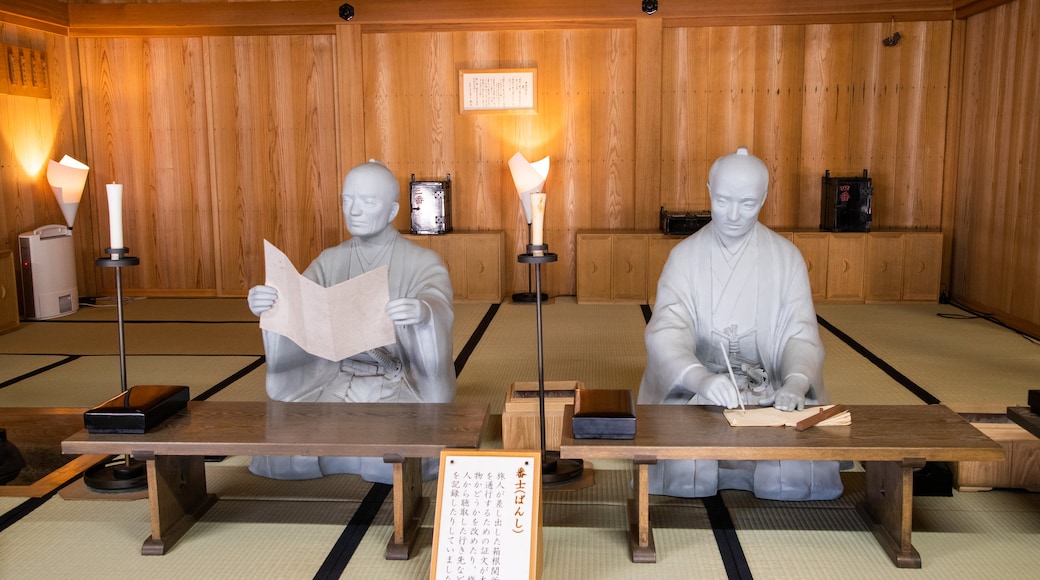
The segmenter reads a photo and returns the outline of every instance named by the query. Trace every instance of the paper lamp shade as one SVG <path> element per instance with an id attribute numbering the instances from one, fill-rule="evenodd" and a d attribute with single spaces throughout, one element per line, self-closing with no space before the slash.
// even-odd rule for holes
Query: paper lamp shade
<path id="1" fill-rule="evenodd" d="M 67 155 L 59 162 L 49 161 L 47 173 L 48 181 L 60 206 L 68 226 L 72 228 L 75 217 L 82 195 L 89 167 L 81 162 Z"/>
<path id="2" fill-rule="evenodd" d="M 524 210 L 527 223 L 532 223 L 532 212 L 530 194 L 540 192 L 548 175 L 550 160 L 548 156 L 534 163 L 529 162 L 521 153 L 517 152 L 510 158 L 508 163 L 513 180 Z"/>

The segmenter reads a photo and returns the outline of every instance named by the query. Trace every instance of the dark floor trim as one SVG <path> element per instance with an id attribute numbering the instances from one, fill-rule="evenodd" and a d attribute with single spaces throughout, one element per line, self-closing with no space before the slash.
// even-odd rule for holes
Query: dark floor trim
<path id="1" fill-rule="evenodd" d="M 40 497 L 28 498 L 23 502 L 3 514 L 0 514 L 0 532 L 5 530 L 44 504 L 62 489 L 80 478 L 82 474 L 75 474 L 51 491 Z"/>
<path id="2" fill-rule="evenodd" d="M 652 315 L 652 311 L 651 307 L 647 304 L 643 304 L 641 307 L 645 322 L 649 323 Z"/>
<path id="3" fill-rule="evenodd" d="M 490 305 L 488 310 L 479 324 L 459 354 L 454 363 L 456 376 L 459 376 L 469 358 L 488 328 L 499 309 L 501 304 L 495 303 Z"/>
<path id="4" fill-rule="evenodd" d="M 892 378 L 927 404 L 939 404 L 940 400 L 922 387 L 901 373 L 889 364 L 858 342 L 821 317 L 817 316 L 819 324 L 825 328 Z"/>
<path id="5" fill-rule="evenodd" d="M 223 389 L 237 381 L 266 362 L 266 356 L 259 356 L 256 360 L 214 386 L 194 398 L 194 400 L 201 401 L 209 398 Z"/>
<path id="6" fill-rule="evenodd" d="M 81 357 L 81 355 L 58 355 L 61 356 L 67 356 L 64 359 L 22 375 L 0 383 L 0 389 L 1 389 L 40 374 L 69 363 Z"/>
<path id="7" fill-rule="evenodd" d="M 368 529 L 392 488 L 391 485 L 375 483 L 372 487 L 351 519 L 317 572 L 314 576 L 314 580 L 340 579 L 346 567 L 365 535 Z"/>
<path id="8" fill-rule="evenodd" d="M 727 575 L 730 580 L 751 580 L 753 577 L 738 538 L 730 515 L 720 495 L 716 495 L 702 499 L 707 512 Z"/>

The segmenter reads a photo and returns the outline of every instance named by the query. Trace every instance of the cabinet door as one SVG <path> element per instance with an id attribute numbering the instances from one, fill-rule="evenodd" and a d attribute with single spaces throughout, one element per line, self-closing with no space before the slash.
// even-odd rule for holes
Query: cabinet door
<path id="1" fill-rule="evenodd" d="M 864 278 L 866 234 L 832 234 L 829 241 L 827 283 L 827 300 L 839 302 L 864 302 Z"/>
<path id="2" fill-rule="evenodd" d="M 19 326 L 19 312 L 15 273 L 15 264 L 13 252 L 9 250 L 0 251 L 0 332 L 10 330 Z"/>
<path id="3" fill-rule="evenodd" d="M 611 297 L 613 301 L 626 302 L 645 303 L 647 299 L 647 236 L 643 234 L 614 234 L 611 249 Z"/>
<path id="4" fill-rule="evenodd" d="M 482 301 L 500 302 L 502 295 L 502 233 L 488 233 L 468 235 L 466 243 L 466 276 L 469 300 Z"/>
<path id="5" fill-rule="evenodd" d="M 904 236 L 900 233 L 871 233 L 867 239 L 866 296 L 866 301 L 899 301 L 902 295 L 904 252 Z"/>
<path id="6" fill-rule="evenodd" d="M 826 298 L 827 287 L 829 234 L 824 232 L 817 233 L 796 233 L 792 235 L 792 241 L 801 252 L 805 260 L 813 296 L 817 300 L 822 300 Z"/>
<path id="7" fill-rule="evenodd" d="M 938 301 L 940 289 L 943 237 L 941 232 L 922 232 L 905 234 L 904 253 L 904 271 L 902 293 L 902 300 Z"/>
<path id="8" fill-rule="evenodd" d="M 434 235 L 426 236 L 429 240 L 429 247 L 442 257 L 448 270 L 452 285 L 455 300 L 468 300 L 469 294 L 467 271 L 467 241 L 464 235 L 445 234 L 447 235 Z"/>
<path id="9" fill-rule="evenodd" d="M 609 302 L 611 298 L 611 234 L 584 234 L 578 233 L 577 238 L 577 287 L 578 303 L 584 303 Z"/>
<path id="10" fill-rule="evenodd" d="M 663 268 L 672 249 L 686 237 L 662 234 L 649 236 L 648 243 L 647 284 L 647 303 L 653 305 L 656 300 L 657 285 Z"/>

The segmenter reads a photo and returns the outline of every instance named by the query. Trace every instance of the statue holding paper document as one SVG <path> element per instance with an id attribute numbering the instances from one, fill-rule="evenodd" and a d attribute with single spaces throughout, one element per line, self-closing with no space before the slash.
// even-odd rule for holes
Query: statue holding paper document
<path id="1" fill-rule="evenodd" d="M 342 207 L 350 239 L 321 253 L 304 272 L 302 277 L 335 291 L 341 283 L 361 283 L 365 275 L 385 276 L 383 309 L 390 329 L 387 342 L 333 361 L 311 353 L 285 335 L 264 329 L 263 333 L 267 366 L 266 389 L 273 400 L 320 402 L 450 402 L 455 398 L 456 386 L 452 347 L 453 296 L 449 273 L 438 255 L 407 240 L 391 226 L 399 210 L 399 184 L 388 168 L 373 159 L 352 169 L 345 178 L 342 193 Z M 259 475 L 282 479 L 308 479 L 332 473 L 357 473 L 369 481 L 392 483 L 392 467 L 380 458 L 324 457 L 258 457 L 254 457 L 249 470 Z M 281 304 L 277 288 L 264 284 L 249 289 L 248 306 L 264 323 L 265 317 L 276 317 L 280 308 L 305 309 L 309 304 Z M 344 335 L 382 336 L 374 324 L 359 325 L 352 319 L 330 321 Z M 424 478 L 436 477 L 437 460 L 423 462 Z M 362 284 L 366 291 L 379 291 L 378 285 Z M 287 290 L 282 294 L 296 296 Z"/>
<path id="2" fill-rule="evenodd" d="M 718 405 L 730 408 L 764 405 L 783 411 L 802 410 L 806 404 L 827 404 L 822 377 L 823 346 L 819 335 L 805 261 L 794 245 L 758 222 L 758 214 L 765 200 L 770 176 L 764 163 L 741 148 L 735 153 L 718 158 L 709 171 L 709 186 L 712 222 L 677 245 L 670 254 L 659 279 L 655 309 L 644 333 L 648 360 L 638 395 L 639 404 L 681 404 Z M 650 493 L 687 497 L 715 496 L 718 489 L 745 489 L 762 498 L 789 500 L 832 499 L 843 493 L 837 461 L 755 461 L 676 460 L 660 462 L 650 468 Z"/>

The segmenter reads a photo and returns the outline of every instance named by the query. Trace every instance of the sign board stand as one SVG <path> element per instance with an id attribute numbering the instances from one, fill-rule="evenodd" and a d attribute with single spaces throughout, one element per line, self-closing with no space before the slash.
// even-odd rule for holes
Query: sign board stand
<path id="1" fill-rule="evenodd" d="M 539 451 L 467 450 L 449 450 L 441 452 L 430 578 L 434 580 L 461 580 L 474 577 L 505 580 L 522 579 L 537 580 L 541 578 L 543 550 L 542 541 L 541 455 Z"/>

